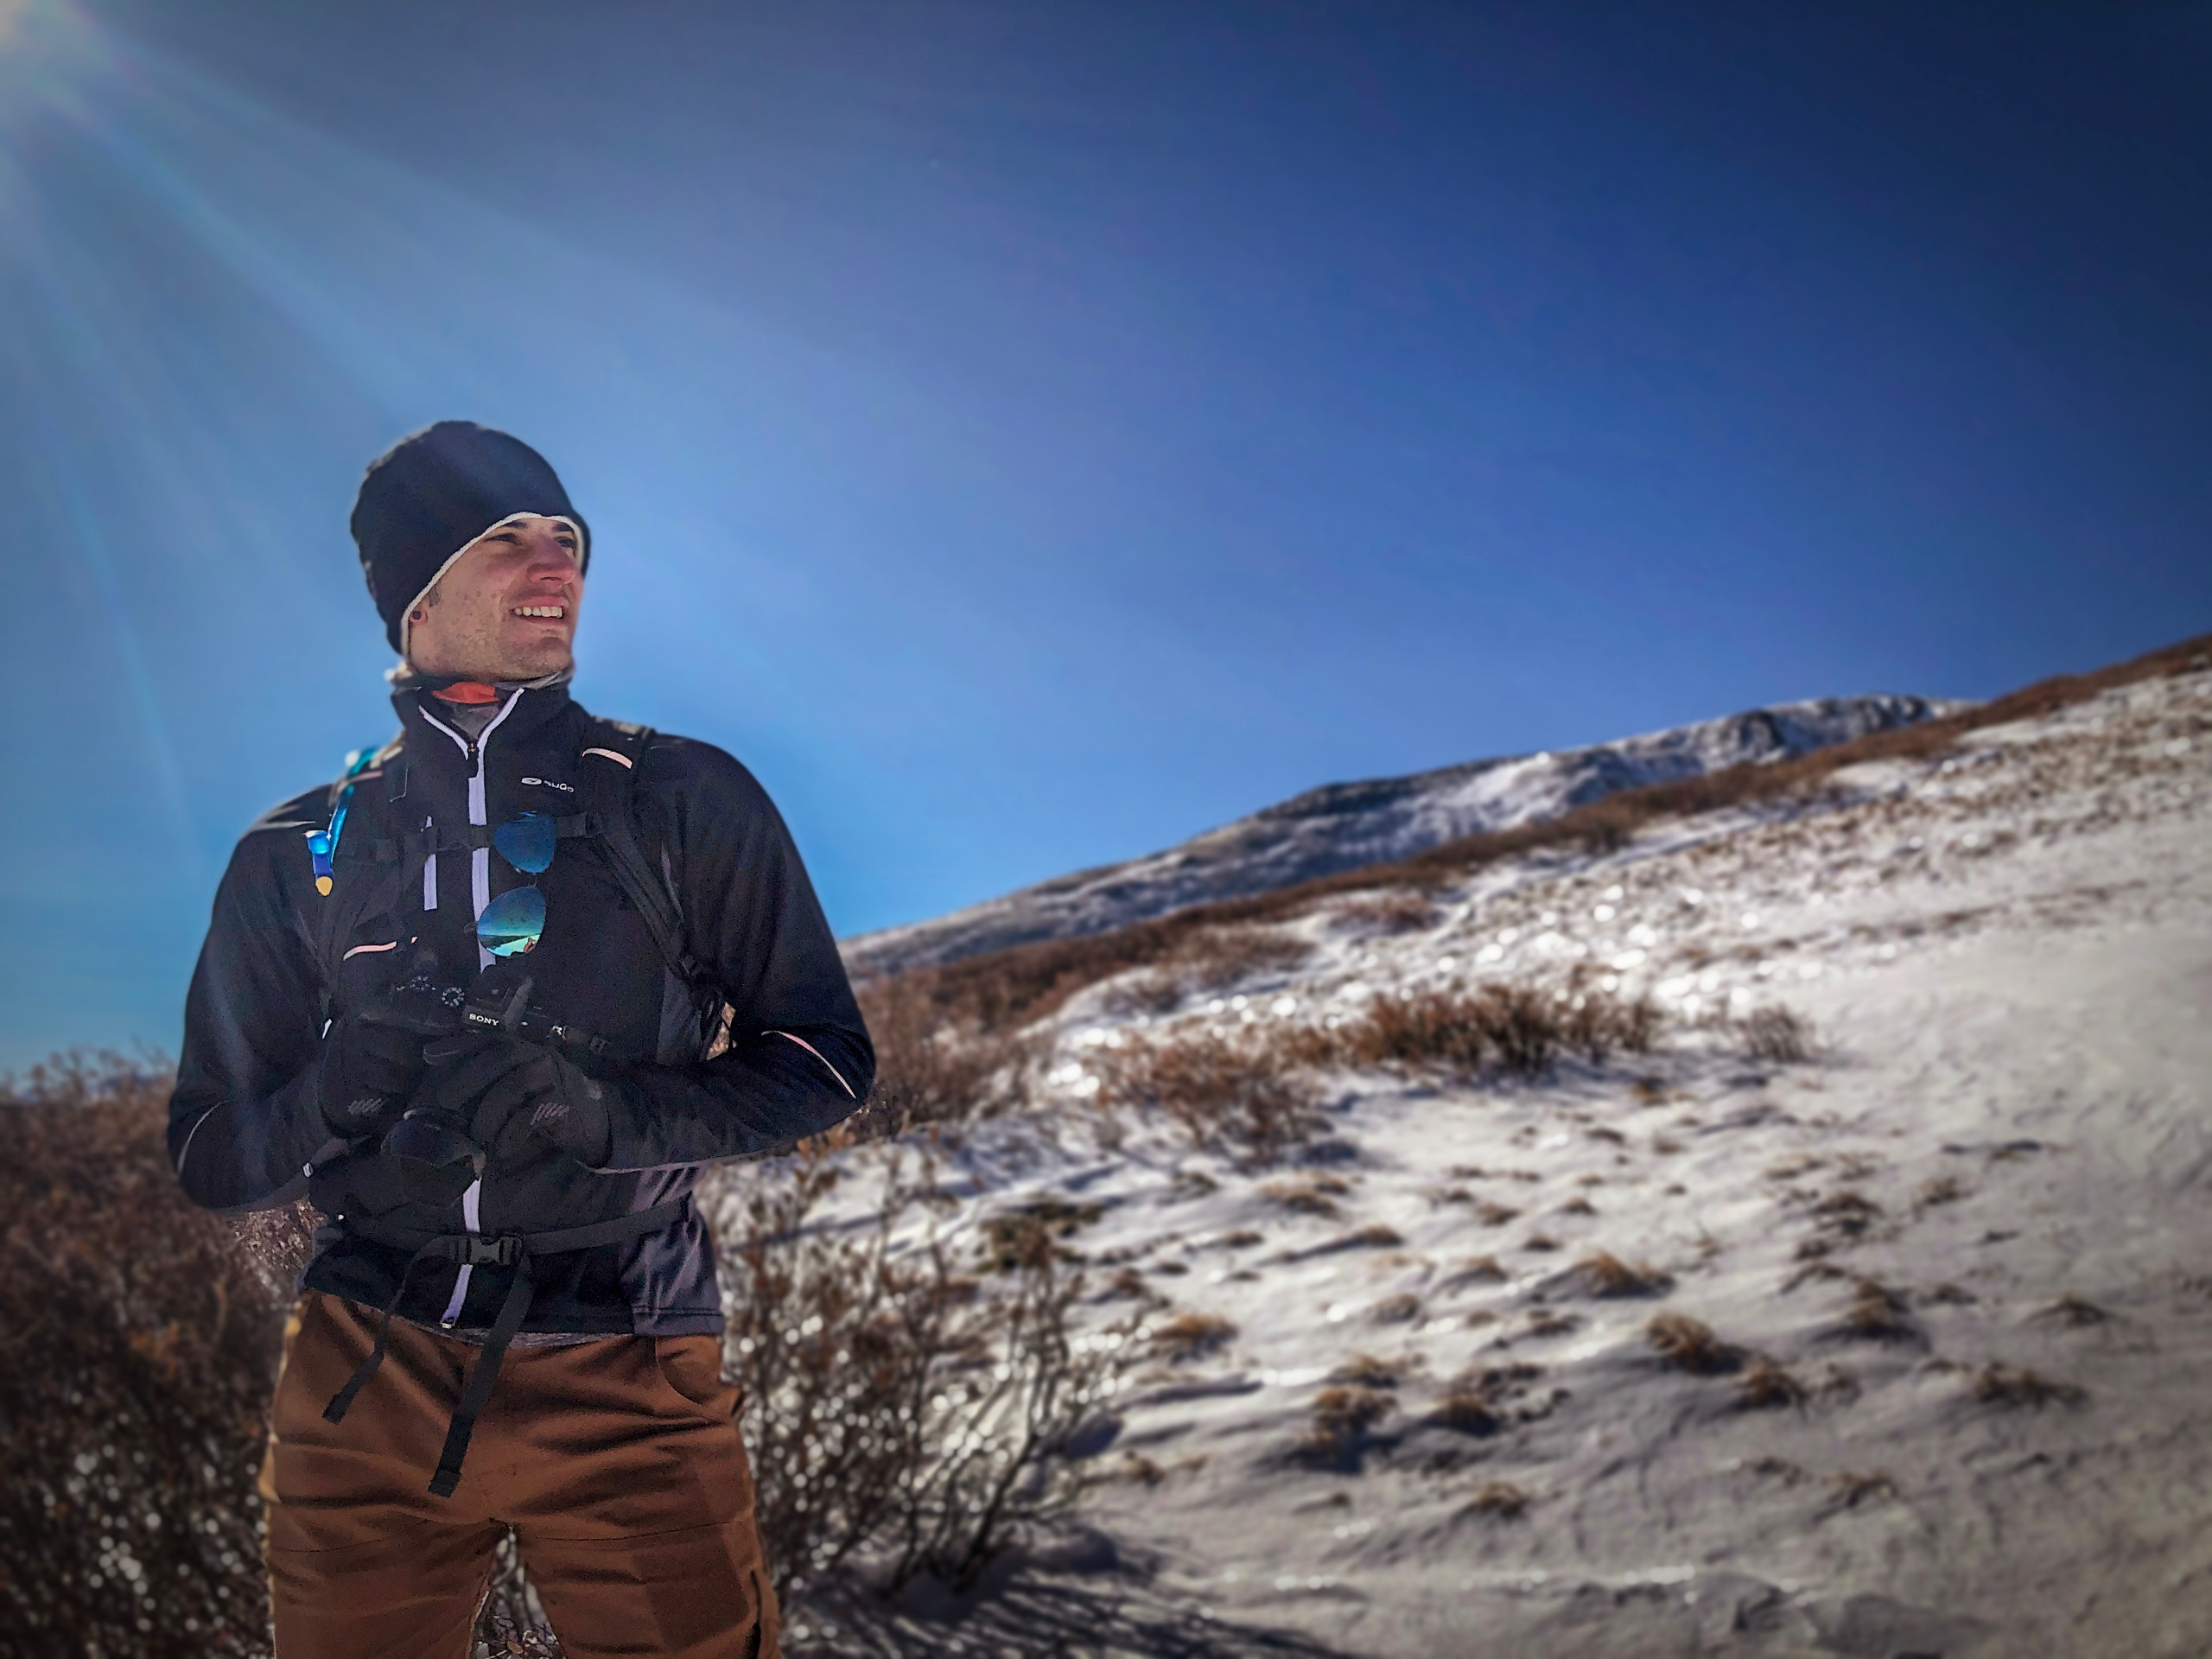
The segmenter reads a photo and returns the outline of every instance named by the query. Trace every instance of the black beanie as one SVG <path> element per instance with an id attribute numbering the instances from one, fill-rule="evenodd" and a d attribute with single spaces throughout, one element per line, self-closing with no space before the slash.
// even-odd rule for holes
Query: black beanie
<path id="1" fill-rule="evenodd" d="M 445 420 L 410 435 L 369 466 L 349 522 L 368 586 L 394 650 L 402 652 L 402 620 L 406 610 L 457 554 L 503 520 L 517 512 L 566 517 L 580 531 L 579 568 L 588 568 L 589 532 L 550 466 L 533 448 L 507 434 L 467 422 Z"/>

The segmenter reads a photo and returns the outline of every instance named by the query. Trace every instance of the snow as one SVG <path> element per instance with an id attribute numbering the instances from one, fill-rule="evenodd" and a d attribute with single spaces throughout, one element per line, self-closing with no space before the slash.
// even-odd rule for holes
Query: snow
<path id="1" fill-rule="evenodd" d="M 1443 893 L 1433 927 L 1379 938 L 1347 927 L 1325 906 L 1300 922 L 1315 955 L 1165 1017 L 1118 1014 L 1111 984 L 1084 995 L 1050 1021 L 1042 1107 L 980 1127 L 956 1154 L 967 1185 L 955 1230 L 1020 1202 L 1078 1192 L 1103 1213 L 1071 1240 L 1104 1281 L 1133 1267 L 1171 1313 L 1217 1315 L 1236 1334 L 1207 1356 L 1133 1368 L 1083 1521 L 1115 1541 L 1118 1575 L 1214 1626 L 1295 1631 L 1318 1651 L 1377 1656 L 1755 1654 L 2184 1655 L 2212 1649 L 2212 673 L 2126 687 L 2044 718 L 1974 733 L 1959 753 L 1844 772 L 1845 798 L 1790 816 L 1732 811 L 1662 825 L 1610 856 L 1548 855 L 1487 867 Z M 1350 1073 L 1328 1078 L 1327 1133 L 1286 1166 L 1243 1168 L 1145 1120 L 1097 1132 L 1098 1052 L 1182 1029 L 1319 1020 L 1405 987 L 1559 979 L 1582 963 L 1669 1011 L 1659 1051 L 1518 1085 Z M 1695 1376 L 1663 1363 L 1644 1327 L 1672 1311 L 1794 1377 L 1802 1403 L 1745 1409 L 1738 1372 Z M 1334 1463 L 1298 1455 L 1321 1390 L 1377 1363 L 1389 1406 L 1363 1449 Z M 1820 1047 L 1802 1064 L 1751 1062 L 1730 1018 L 1775 1004 L 1809 1020 Z M 1488 1370 L 1497 1431 L 1472 1435 L 1438 1420 L 1452 1379 Z M 1599 1250 L 1665 1281 L 1662 1294 L 1604 1299 L 1572 1269 Z M 2031 1370 L 2061 1391 L 2039 1405 L 1994 1400 Z M 1100 1297 L 1099 1329 L 1135 1306 Z M 1497 766 L 1451 785 L 1474 800 Z"/>
<path id="2" fill-rule="evenodd" d="M 1965 705 L 1896 694 L 1792 702 L 1581 749 L 1471 762 L 1411 776 L 1325 786 L 1158 853 L 1065 876 L 922 923 L 861 935 L 842 943 L 848 963 L 856 972 L 893 973 L 1025 942 L 1096 932 L 1194 904 L 1263 892 L 1356 866 L 1404 858 L 1452 839 L 1551 817 L 1623 789 L 1690 777 L 1740 764 L 1788 758 L 1875 731 L 1910 724 Z"/>

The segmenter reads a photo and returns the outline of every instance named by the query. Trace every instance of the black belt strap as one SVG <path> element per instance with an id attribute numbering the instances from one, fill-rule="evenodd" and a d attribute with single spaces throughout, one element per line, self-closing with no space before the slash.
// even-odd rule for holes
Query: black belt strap
<path id="1" fill-rule="evenodd" d="M 435 1496 L 449 1497 L 456 1488 L 474 1425 L 493 1389 L 508 1346 L 527 1315 L 534 1288 L 533 1258 L 591 1249 L 663 1230 L 680 1219 L 689 1198 L 679 1198 L 638 1212 L 581 1226 L 530 1233 L 427 1235 L 417 1232 L 356 1230 L 377 1242 L 415 1249 L 396 1291 L 382 1312 L 372 1350 L 325 1408 L 325 1420 L 338 1424 L 383 1361 L 391 1319 L 418 1268 L 429 1262 L 511 1268 L 514 1274 L 477 1361 L 471 1370 L 451 1419 L 437 1469 L 428 1489 Z"/>

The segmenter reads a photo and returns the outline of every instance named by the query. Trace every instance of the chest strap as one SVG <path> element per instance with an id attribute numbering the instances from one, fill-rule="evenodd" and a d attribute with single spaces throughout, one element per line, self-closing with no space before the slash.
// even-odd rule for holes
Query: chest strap
<path id="1" fill-rule="evenodd" d="M 418 1269 L 430 1262 L 512 1269 L 514 1275 L 452 1415 L 438 1465 L 429 1488 L 433 1496 L 449 1497 L 455 1491 L 476 1420 L 494 1386 L 505 1351 L 527 1315 L 534 1288 L 534 1258 L 592 1249 L 661 1230 L 680 1220 L 688 1207 L 689 1198 L 678 1198 L 641 1211 L 580 1226 L 526 1233 L 431 1235 L 411 1230 L 383 1230 L 355 1225 L 353 1230 L 373 1241 L 414 1250 L 397 1287 L 380 1315 L 376 1339 L 368 1356 L 327 1405 L 323 1414 L 331 1424 L 341 1422 L 354 1399 L 379 1368 L 384 1357 L 391 1318 Z"/>

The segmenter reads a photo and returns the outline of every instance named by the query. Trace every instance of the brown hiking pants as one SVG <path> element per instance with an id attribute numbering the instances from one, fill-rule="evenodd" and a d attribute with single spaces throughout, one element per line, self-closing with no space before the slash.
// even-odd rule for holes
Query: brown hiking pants
<path id="1" fill-rule="evenodd" d="M 570 1659 L 652 1655 L 654 1659 L 778 1659 L 778 1613 L 756 1530 L 753 1481 L 734 1419 L 739 1393 L 721 1379 L 720 1345 L 713 1337 L 622 1337 L 566 1346 L 511 1349 L 476 1428 L 456 1494 L 442 1500 L 427 1490 L 464 1376 L 480 1350 L 394 1320 L 384 1363 L 338 1426 L 323 1420 L 323 1408 L 372 1347 L 374 1313 L 312 1290 L 304 1292 L 289 1320 L 260 1487 L 269 1520 L 265 1550 L 280 1659 L 465 1659 L 498 1542 L 513 1527 L 530 1580 Z"/>

